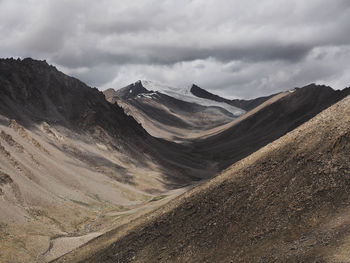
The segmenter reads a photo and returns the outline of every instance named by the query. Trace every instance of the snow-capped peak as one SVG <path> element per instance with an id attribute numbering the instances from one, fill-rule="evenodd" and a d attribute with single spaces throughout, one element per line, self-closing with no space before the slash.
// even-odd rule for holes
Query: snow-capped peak
<path id="1" fill-rule="evenodd" d="M 244 110 L 230 105 L 224 102 L 218 102 L 211 100 L 197 97 L 190 92 L 191 87 L 179 88 L 181 87 L 173 87 L 157 82 L 145 80 L 140 80 L 142 86 L 149 91 L 158 92 L 172 97 L 184 101 L 194 103 L 205 106 L 210 106 L 223 108 L 231 113 L 236 116 L 240 116 L 246 112 Z"/>
<path id="2" fill-rule="evenodd" d="M 168 92 L 175 92 L 185 94 L 191 93 L 189 88 L 186 88 L 172 87 L 158 82 L 146 80 L 142 80 L 140 81 L 143 87 L 150 91 L 165 93 Z"/>

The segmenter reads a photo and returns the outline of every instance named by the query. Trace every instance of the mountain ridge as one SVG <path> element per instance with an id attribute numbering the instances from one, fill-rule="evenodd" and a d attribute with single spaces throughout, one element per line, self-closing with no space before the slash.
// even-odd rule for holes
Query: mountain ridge
<path id="1" fill-rule="evenodd" d="M 132 127 L 133 130 L 141 135 L 144 132 L 142 128 L 131 116 L 125 115 L 123 109 L 117 105 L 112 105 L 105 102 L 103 93 L 94 88 L 90 88 L 85 84 L 77 79 L 65 75 L 57 70 L 54 66 L 50 66 L 46 61 L 39 61 L 29 58 L 21 60 L 10 59 L 0 60 L 0 68 L 2 75 L 0 79 L 1 91 L 1 99 L 0 113 L 23 122 L 29 117 L 32 121 L 53 121 L 62 125 L 74 126 L 78 128 L 86 128 L 94 125 L 98 125 L 113 133 L 117 132 L 112 128 L 119 127 L 118 132 L 123 132 L 123 128 Z M 15 108 L 21 104 L 21 108 Z M 129 134 L 130 130 L 124 134 Z M 113 114 L 113 117 L 108 115 Z"/>
<path id="2" fill-rule="evenodd" d="M 194 84 L 191 87 L 190 92 L 195 95 L 195 96 L 212 100 L 220 102 L 224 102 L 228 104 L 245 110 L 245 111 L 249 111 L 255 108 L 267 100 L 278 94 L 278 93 L 253 99 L 246 100 L 240 99 L 234 99 L 230 100 L 217 95 L 207 91 Z"/>
<path id="3" fill-rule="evenodd" d="M 297 88 L 292 92 L 285 92 L 286 95 L 281 97 L 277 100 L 256 112 L 252 111 L 253 113 L 248 112 L 240 122 L 233 122 L 233 125 L 227 127 L 218 134 L 214 134 L 203 139 L 194 140 L 193 144 L 194 148 L 200 152 L 209 154 L 213 160 L 217 160 L 220 164 L 222 168 L 225 168 L 233 162 L 237 161 L 259 149 L 261 147 L 277 139 L 310 119 L 323 110 L 350 94 L 350 88 L 339 91 L 323 85 L 310 84 L 302 88 Z"/>
<path id="4" fill-rule="evenodd" d="M 147 81 L 138 81 L 116 91 L 109 89 L 104 92 L 107 100 L 112 103 L 116 102 L 123 107 L 126 112 L 131 115 L 153 136 L 169 140 L 184 141 L 189 134 L 208 129 L 227 123 L 231 121 L 244 113 L 244 111 L 230 105 L 196 97 L 190 93 L 188 89 L 173 88 L 165 85 Z"/>

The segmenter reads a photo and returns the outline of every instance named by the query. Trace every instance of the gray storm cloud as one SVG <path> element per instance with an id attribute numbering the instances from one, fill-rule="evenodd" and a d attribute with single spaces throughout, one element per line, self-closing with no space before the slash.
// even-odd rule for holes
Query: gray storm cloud
<path id="1" fill-rule="evenodd" d="M 294 0 L 248 0 L 244 1 L 226 0 L 193 0 L 163 1 L 147 0 L 121 1 L 103 0 L 99 1 L 83 0 L 44 1 L 36 0 L 18 1 L 0 0 L 0 33 L 2 37 L 0 44 L 0 57 L 30 57 L 47 60 L 65 72 L 81 79 L 91 85 L 103 89 L 111 87 L 119 88 L 139 79 L 150 79 L 176 86 L 183 86 L 195 83 L 207 89 L 225 96 L 254 97 L 314 82 L 331 85 L 335 88 L 343 88 L 350 85 L 350 0 L 312 0 L 308 1 Z"/>

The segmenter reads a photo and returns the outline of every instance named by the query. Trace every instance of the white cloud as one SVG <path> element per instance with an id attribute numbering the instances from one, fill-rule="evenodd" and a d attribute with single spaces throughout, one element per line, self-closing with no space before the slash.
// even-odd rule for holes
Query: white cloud
<path id="1" fill-rule="evenodd" d="M 45 59 L 57 66 L 65 72 L 80 78 L 88 84 L 102 89 L 108 87 L 118 88 L 140 79 L 151 79 L 178 86 L 196 83 L 204 88 L 229 96 L 252 97 L 268 94 L 280 90 L 315 82 L 333 85 L 337 88 L 349 86 L 349 82 L 350 10 L 349 0 L 309 0 L 268 0 L 264 1 L 254 0 L 237 1 L 233 0 L 180 0 L 176 1 L 146 0 L 122 1 L 108 0 L 94 1 L 90 0 L 50 1 L 33 0 L 21 1 L 1 0 L 0 5 L 0 34 L 4 37 L 0 43 L 0 56 L 5 57 L 12 56 L 31 57 Z"/>

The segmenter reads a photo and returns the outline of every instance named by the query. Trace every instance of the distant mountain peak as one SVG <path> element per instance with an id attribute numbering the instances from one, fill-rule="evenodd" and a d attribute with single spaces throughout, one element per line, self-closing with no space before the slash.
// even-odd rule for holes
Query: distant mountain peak
<path id="1" fill-rule="evenodd" d="M 236 116 L 242 115 L 245 111 L 238 107 L 225 103 L 225 101 L 218 101 L 203 97 L 198 96 L 190 91 L 195 87 L 209 93 L 203 89 L 199 88 L 199 87 L 194 85 L 187 87 L 173 87 L 168 85 L 153 81 L 145 80 L 141 80 L 140 83 L 148 92 L 158 92 L 167 95 L 176 99 L 192 103 L 195 103 L 204 106 L 210 106 L 223 108 L 229 112 Z"/>
<path id="2" fill-rule="evenodd" d="M 198 97 L 190 92 L 192 86 L 184 87 L 174 87 L 154 81 L 146 80 L 139 80 L 119 90 L 106 90 L 104 93 L 107 100 L 112 103 L 116 102 L 124 108 L 126 112 L 134 117 L 151 135 L 172 140 L 175 138 L 181 140 L 194 133 L 213 128 L 227 123 L 235 119 L 239 116 L 245 113 L 245 111 L 237 107 L 225 103 Z"/>

